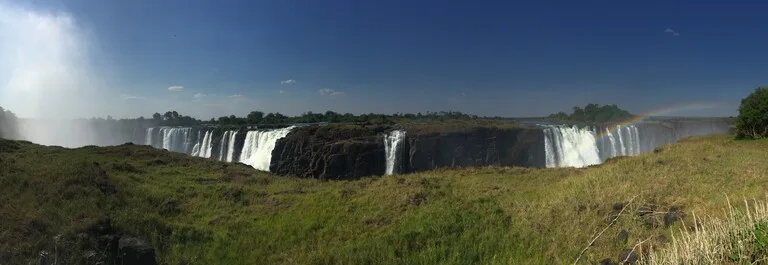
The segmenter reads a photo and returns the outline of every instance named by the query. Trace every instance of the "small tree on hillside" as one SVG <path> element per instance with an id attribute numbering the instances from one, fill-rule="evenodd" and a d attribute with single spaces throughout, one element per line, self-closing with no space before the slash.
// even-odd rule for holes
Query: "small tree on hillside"
<path id="1" fill-rule="evenodd" d="M 739 114 L 736 118 L 736 137 L 740 139 L 756 139 L 768 137 L 768 88 L 763 87 L 759 87 L 752 93 L 742 100 L 739 109 Z"/>

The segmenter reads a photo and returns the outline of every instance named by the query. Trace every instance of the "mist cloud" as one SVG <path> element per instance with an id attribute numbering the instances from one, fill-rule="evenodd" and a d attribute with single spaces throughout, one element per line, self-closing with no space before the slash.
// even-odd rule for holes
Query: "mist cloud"
<path id="1" fill-rule="evenodd" d="M 92 41 L 70 13 L 62 12 L 43 12 L 0 1 L 0 58 L 0 75 L 7 74 L 6 83 L 0 83 L 0 105 L 12 110 L 23 117 L 54 118 L 65 118 L 82 117 L 91 115 L 97 102 L 97 97 L 103 99 L 107 97 L 103 92 L 100 76 L 93 73 L 90 63 L 90 50 L 93 45 Z"/>

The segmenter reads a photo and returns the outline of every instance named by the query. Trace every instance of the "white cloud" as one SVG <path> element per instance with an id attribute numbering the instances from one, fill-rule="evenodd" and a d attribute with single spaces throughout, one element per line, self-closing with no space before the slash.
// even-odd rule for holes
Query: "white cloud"
<path id="1" fill-rule="evenodd" d="M 228 97 L 233 98 L 240 98 L 245 96 L 238 94 L 233 94 L 235 95 L 231 95 Z"/>
<path id="2" fill-rule="evenodd" d="M 672 29 L 670 28 L 668 28 L 663 32 L 668 33 L 669 33 L 673 35 L 674 36 L 680 36 L 680 34 Z"/>
<path id="3" fill-rule="evenodd" d="M 298 81 L 291 79 L 287 79 L 289 80 L 284 80 L 279 83 L 284 84 L 286 84 L 291 85 L 289 84 L 294 84 Z"/>
<path id="4" fill-rule="evenodd" d="M 182 86 L 181 86 L 175 85 L 177 86 L 172 86 L 168 87 L 168 90 L 174 92 L 180 92 L 184 91 L 184 87 Z"/>
<path id="5" fill-rule="evenodd" d="M 287 92 L 284 90 L 279 90 L 280 95 L 281 94 L 285 94 Z"/>
<path id="6" fill-rule="evenodd" d="M 126 94 L 120 94 L 119 98 L 120 97 L 123 100 L 129 100 L 136 99 L 140 99 L 140 97 Z"/>
<path id="7" fill-rule="evenodd" d="M 328 88 L 324 88 L 319 90 L 318 89 L 318 93 L 323 96 L 341 96 L 345 95 L 345 93 L 340 91 L 336 91 L 332 89 Z"/>
<path id="8" fill-rule="evenodd" d="M 204 97 L 205 95 L 206 94 L 198 93 L 192 96 L 196 99 L 200 99 Z"/>

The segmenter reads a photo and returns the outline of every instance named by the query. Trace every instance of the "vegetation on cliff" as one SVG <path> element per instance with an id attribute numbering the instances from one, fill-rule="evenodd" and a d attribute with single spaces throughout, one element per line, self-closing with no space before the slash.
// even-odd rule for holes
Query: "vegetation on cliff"
<path id="1" fill-rule="evenodd" d="M 467 120 L 478 119 L 478 115 L 472 115 L 454 111 L 427 112 L 426 114 L 419 113 L 415 114 L 407 113 L 381 114 L 370 113 L 357 115 L 350 113 L 341 114 L 332 111 L 328 111 L 321 113 L 306 112 L 298 116 L 286 116 L 280 113 L 264 113 L 260 111 L 252 111 L 246 117 L 226 116 L 215 119 L 211 119 L 209 123 L 223 125 L 238 125 L 279 124 L 308 123 L 366 123 L 380 125 L 390 125 L 397 122 L 410 121 L 432 121 Z"/>
<path id="2" fill-rule="evenodd" d="M 736 118 L 735 125 L 736 136 L 743 139 L 747 138 L 752 139 L 756 139 L 768 137 L 768 88 L 759 87 L 752 93 L 742 100 L 739 109 L 739 114 Z"/>
<path id="3" fill-rule="evenodd" d="M 596 122 L 619 121 L 628 119 L 634 116 L 627 111 L 622 109 L 621 109 L 616 105 L 605 105 L 601 106 L 598 104 L 593 104 L 589 103 L 583 109 L 577 106 L 573 107 L 573 111 L 570 115 L 563 112 L 559 112 L 548 116 L 547 119 L 558 121 L 585 122 Z"/>
<path id="4" fill-rule="evenodd" d="M 647 253 L 649 248 L 666 248 L 681 229 L 695 231 L 696 225 L 718 217 L 728 217 L 726 195 L 733 199 L 763 198 L 768 172 L 768 141 L 735 141 L 725 135 L 688 139 L 639 157 L 613 159 L 605 164 L 583 169 L 538 169 L 490 167 L 443 170 L 349 181 L 325 181 L 272 176 L 240 164 L 227 164 L 136 145 L 71 149 L 38 146 L 30 143 L 0 140 L 0 206 L 0 264 L 35 264 L 41 250 L 58 256 L 59 260 L 76 261 L 96 244 L 88 234 L 101 217 L 109 216 L 116 231 L 143 239 L 155 247 L 159 264 L 570 264 L 583 252 L 580 263 L 594 264 L 608 258 L 614 261 Z M 735 212 L 744 208 L 733 205 Z"/>

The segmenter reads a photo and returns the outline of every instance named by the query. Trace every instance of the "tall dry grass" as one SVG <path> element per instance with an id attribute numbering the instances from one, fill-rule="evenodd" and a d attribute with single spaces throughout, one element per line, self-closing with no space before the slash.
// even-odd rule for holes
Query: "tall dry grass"
<path id="1" fill-rule="evenodd" d="M 728 206 L 725 210 L 727 218 L 709 218 L 705 221 L 699 220 L 693 213 L 694 230 L 688 230 L 685 225 L 678 233 L 674 233 L 672 241 L 662 249 L 653 250 L 646 256 L 641 258 L 639 264 L 657 265 L 676 264 L 768 264 L 768 204 L 764 201 L 752 200 L 751 203 L 744 199 L 744 209 L 735 209 L 727 199 Z"/>

